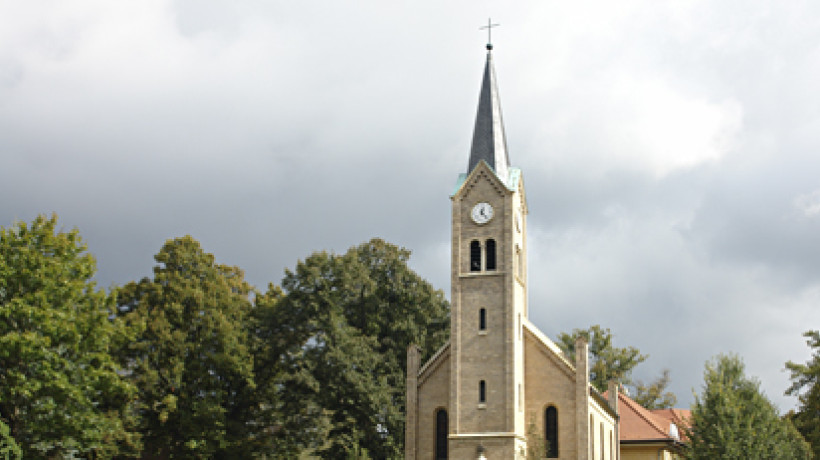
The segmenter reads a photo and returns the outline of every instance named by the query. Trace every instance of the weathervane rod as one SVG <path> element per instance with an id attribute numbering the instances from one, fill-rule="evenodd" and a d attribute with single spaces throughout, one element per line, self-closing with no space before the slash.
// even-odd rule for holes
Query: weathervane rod
<path id="1" fill-rule="evenodd" d="M 493 27 L 497 27 L 501 25 L 496 23 L 496 24 L 492 23 L 491 18 L 488 18 L 488 22 L 486 26 L 483 26 L 478 29 L 481 30 L 487 29 L 488 33 L 488 39 L 487 48 L 488 50 L 492 50 L 493 45 L 492 44 L 492 40 L 491 31 Z"/>

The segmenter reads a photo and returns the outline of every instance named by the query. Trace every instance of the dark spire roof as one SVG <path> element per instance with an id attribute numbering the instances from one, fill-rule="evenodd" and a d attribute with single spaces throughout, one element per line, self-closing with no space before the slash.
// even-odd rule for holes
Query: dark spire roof
<path id="1" fill-rule="evenodd" d="M 501 179 L 506 182 L 508 178 L 509 160 L 507 149 L 499 95 L 497 90 L 495 73 L 492 63 L 492 46 L 488 45 L 487 58 L 483 78 L 467 173 L 471 172 L 481 160 L 486 161 Z"/>

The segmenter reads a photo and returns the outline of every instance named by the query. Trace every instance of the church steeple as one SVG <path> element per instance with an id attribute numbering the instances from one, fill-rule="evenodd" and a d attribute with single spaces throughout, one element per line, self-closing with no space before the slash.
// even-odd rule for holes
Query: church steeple
<path id="1" fill-rule="evenodd" d="M 500 101 L 492 59 L 492 44 L 487 44 L 487 55 L 477 113 L 467 174 L 471 172 L 482 159 L 490 165 L 501 180 L 506 183 L 508 179 L 509 161 Z"/>

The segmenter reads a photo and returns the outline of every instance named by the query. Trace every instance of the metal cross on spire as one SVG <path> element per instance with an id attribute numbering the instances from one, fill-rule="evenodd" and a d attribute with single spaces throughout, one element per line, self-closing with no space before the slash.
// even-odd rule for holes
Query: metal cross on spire
<path id="1" fill-rule="evenodd" d="M 488 18 L 488 22 L 486 26 L 479 27 L 481 31 L 482 30 L 486 29 L 488 32 L 488 37 L 487 50 L 492 50 L 493 46 L 492 43 L 491 32 L 492 28 L 500 26 L 500 24 L 495 23 L 497 24 L 492 23 L 490 18 Z"/>

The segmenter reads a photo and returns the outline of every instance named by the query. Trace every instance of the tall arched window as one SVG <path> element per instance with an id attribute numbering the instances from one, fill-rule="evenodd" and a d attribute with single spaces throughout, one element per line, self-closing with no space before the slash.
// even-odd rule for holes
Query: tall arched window
<path id="1" fill-rule="evenodd" d="M 482 307 L 479 311 L 479 330 L 481 331 L 485 331 L 487 326 L 486 321 L 486 309 Z"/>
<path id="2" fill-rule="evenodd" d="M 486 402 L 486 384 L 484 380 L 479 381 L 479 403 L 483 404 L 484 403 Z"/>
<path id="3" fill-rule="evenodd" d="M 436 425 L 435 448 L 435 460 L 446 460 L 448 457 L 448 417 L 447 412 L 444 408 L 436 410 Z"/>
<path id="4" fill-rule="evenodd" d="M 600 456 L 601 460 L 604 460 L 605 456 L 605 440 L 604 425 L 602 421 L 600 424 Z"/>
<path id="5" fill-rule="evenodd" d="M 481 246 L 479 241 L 473 240 L 470 244 L 470 271 L 481 271 Z"/>
<path id="6" fill-rule="evenodd" d="M 558 458 L 558 418 L 557 409 L 553 406 L 549 406 L 545 412 L 545 438 L 547 445 L 547 458 Z"/>
<path id="7" fill-rule="evenodd" d="M 496 243 L 494 239 L 487 239 L 486 242 L 486 270 L 496 270 Z"/>

